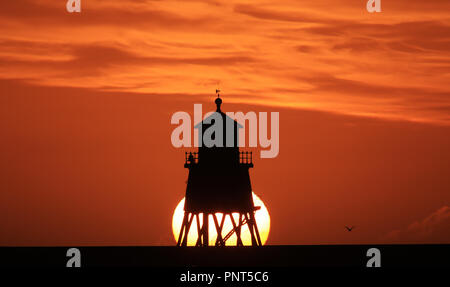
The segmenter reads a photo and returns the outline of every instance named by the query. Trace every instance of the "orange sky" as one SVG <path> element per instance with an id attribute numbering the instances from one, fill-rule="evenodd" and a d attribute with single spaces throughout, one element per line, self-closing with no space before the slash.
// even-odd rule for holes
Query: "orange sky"
<path id="1" fill-rule="evenodd" d="M 194 103 L 203 103 L 211 109 L 215 88 L 220 87 L 223 92 L 225 111 L 280 111 L 280 156 L 275 159 L 257 160 L 251 174 L 254 190 L 266 203 L 272 216 L 271 244 L 363 243 L 370 242 L 450 242 L 450 85 L 450 1 L 382 1 L 383 12 L 371 14 L 365 10 L 366 1 L 293 1 L 283 0 L 270 2 L 197 0 L 179 1 L 83 0 L 81 14 L 70 14 L 65 11 L 65 1 L 23 0 L 2 2 L 0 12 L 0 130 L 2 136 L 0 170 L 0 245 L 111 244 L 173 244 L 170 232 L 171 212 L 184 193 L 187 172 L 183 167 L 184 150 L 170 147 L 170 115 L 178 110 L 192 111 Z M 345 233 L 342 225 L 356 225 L 355 233 Z"/>

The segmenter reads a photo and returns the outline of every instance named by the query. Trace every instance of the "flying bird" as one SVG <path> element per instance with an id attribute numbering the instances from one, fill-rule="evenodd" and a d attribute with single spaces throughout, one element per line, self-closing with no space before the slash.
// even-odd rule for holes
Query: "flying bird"
<path id="1" fill-rule="evenodd" d="M 354 229 L 354 226 L 349 227 L 347 226 L 344 227 L 350 232 Z"/>

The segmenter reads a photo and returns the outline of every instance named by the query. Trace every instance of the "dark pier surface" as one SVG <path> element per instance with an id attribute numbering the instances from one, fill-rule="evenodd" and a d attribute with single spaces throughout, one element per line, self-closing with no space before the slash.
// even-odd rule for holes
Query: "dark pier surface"
<path id="1" fill-rule="evenodd" d="M 284 267 L 339 267 L 366 268 L 367 261 L 372 258 L 366 254 L 370 248 L 377 248 L 380 252 L 381 266 L 387 268 L 445 267 L 450 269 L 450 245 L 295 245 L 289 246 L 235 247 L 171 247 L 167 246 L 117 247 L 85 247 L 79 246 L 57 247 L 0 247 L 1 267 L 66 267 L 66 263 L 71 257 L 66 255 L 69 248 L 79 248 L 82 267 L 159 267 L 163 268 L 172 267 L 182 268 L 199 267 L 240 267 L 244 268 L 253 267 L 259 268 Z"/>

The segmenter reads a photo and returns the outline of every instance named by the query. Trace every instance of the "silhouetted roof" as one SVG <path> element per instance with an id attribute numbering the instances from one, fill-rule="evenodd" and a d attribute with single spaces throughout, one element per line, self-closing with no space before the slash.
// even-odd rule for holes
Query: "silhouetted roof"
<path id="1" fill-rule="evenodd" d="M 202 121 L 198 123 L 193 127 L 195 128 L 199 128 L 201 123 L 202 125 L 204 121 L 210 122 L 206 124 L 209 125 L 212 123 L 211 119 L 215 113 L 220 113 L 223 119 L 224 117 L 226 122 L 228 122 L 230 120 L 231 120 L 237 123 L 237 128 L 241 128 L 244 127 L 235 120 L 230 117 L 224 113 L 222 112 L 215 112 Z"/>
<path id="2" fill-rule="evenodd" d="M 217 99 L 216 97 L 215 103 L 217 106 L 217 110 L 205 119 L 194 126 L 194 128 L 199 128 L 201 124 L 203 124 L 204 121 L 212 122 L 211 119 L 215 113 L 220 113 L 223 119 L 224 118 L 225 118 L 225 122 L 229 122 L 229 120 L 236 122 L 237 126 L 238 129 L 244 127 L 238 123 L 238 122 L 227 115 L 221 111 L 220 107 L 222 103 L 222 100 L 219 96 Z"/>

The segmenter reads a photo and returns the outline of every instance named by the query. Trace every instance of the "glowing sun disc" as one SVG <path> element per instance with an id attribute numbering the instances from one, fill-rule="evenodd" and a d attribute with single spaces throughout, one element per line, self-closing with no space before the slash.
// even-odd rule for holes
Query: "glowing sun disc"
<path id="1" fill-rule="evenodd" d="M 270 228 L 270 216 L 268 211 L 262 200 L 253 192 L 253 200 L 255 206 L 259 206 L 262 208 L 255 212 L 255 218 L 261 239 L 262 244 L 264 245 L 268 239 Z M 183 198 L 176 207 L 173 215 L 172 224 L 172 228 L 175 241 L 177 241 L 181 228 L 184 215 L 184 205 L 185 199 Z M 195 246 L 197 239 L 197 228 L 191 228 L 197 226 L 196 219 L 194 216 L 188 236 L 188 246 Z M 209 216 L 209 245 L 214 247 L 217 236 L 217 234 L 212 216 Z M 241 233 L 241 238 L 244 245 L 251 245 L 251 236 L 247 225 L 243 225 Z M 225 220 L 222 235 L 226 234 L 233 229 L 233 226 L 230 218 L 226 216 Z M 237 244 L 237 238 L 235 233 L 226 241 L 226 245 L 232 246 Z M 239 221 L 239 213 L 233 213 L 233 215 L 235 222 Z M 215 213 L 219 222 L 221 221 L 223 214 L 221 213 Z M 200 223 L 201 225 L 204 217 L 200 216 Z"/>

